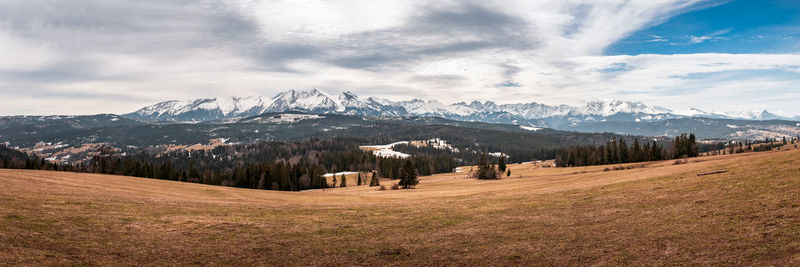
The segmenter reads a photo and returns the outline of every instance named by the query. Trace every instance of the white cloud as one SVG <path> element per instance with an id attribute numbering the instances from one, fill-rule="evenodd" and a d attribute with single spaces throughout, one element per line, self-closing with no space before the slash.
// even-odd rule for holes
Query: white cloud
<path id="1" fill-rule="evenodd" d="M 752 96 L 754 90 L 787 90 L 778 96 L 795 97 L 797 79 L 745 77 L 731 83 L 696 75 L 741 70 L 780 70 L 794 72 L 800 70 L 798 55 L 718 54 L 602 56 L 604 49 L 636 31 L 662 22 L 673 16 L 702 7 L 708 2 L 687 0 L 597 1 L 384 1 L 368 0 L 304 1 L 207 0 L 190 3 L 148 0 L 134 2 L 87 0 L 64 2 L 41 0 L 37 6 L 25 1 L 10 0 L 0 5 L 0 38 L 0 67 L 0 114 L 98 113 L 105 112 L 123 113 L 156 101 L 228 95 L 273 95 L 281 90 L 317 87 L 334 91 L 349 90 L 361 95 L 403 99 L 418 97 L 450 102 L 478 99 L 502 102 L 537 102 L 573 104 L 590 99 L 627 98 L 679 109 L 683 104 L 724 111 L 732 99 Z M 748 101 L 755 108 L 771 103 L 787 112 L 800 113 L 798 108 L 766 96 Z M 730 29 L 696 37 L 696 43 L 722 37 Z M 652 36 L 652 43 L 669 41 L 660 36 Z M 58 8 L 40 9 L 49 3 Z"/>

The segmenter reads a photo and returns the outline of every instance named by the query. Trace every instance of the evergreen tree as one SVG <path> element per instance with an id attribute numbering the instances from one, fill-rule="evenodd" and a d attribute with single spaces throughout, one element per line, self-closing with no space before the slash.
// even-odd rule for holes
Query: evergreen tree
<path id="1" fill-rule="evenodd" d="M 632 150 L 632 161 L 635 162 L 639 162 L 643 161 L 641 146 L 640 146 L 638 138 L 633 140 L 635 141 L 634 142 Z"/>
<path id="2" fill-rule="evenodd" d="M 357 185 L 360 186 L 362 185 L 362 178 L 360 170 L 358 173 L 357 180 Z"/>
<path id="3" fill-rule="evenodd" d="M 380 182 L 379 180 L 378 173 L 377 171 L 373 171 L 369 186 L 380 186 Z"/>
<path id="4" fill-rule="evenodd" d="M 335 174 L 333 174 L 332 177 L 333 179 L 330 187 L 332 188 L 336 188 L 337 184 L 337 182 L 338 182 Z"/>
<path id="5" fill-rule="evenodd" d="M 651 160 L 657 161 L 663 159 L 662 154 L 662 147 L 658 145 L 656 141 L 654 140 L 652 145 L 651 148 Z"/>
<path id="6" fill-rule="evenodd" d="M 508 170 L 507 168 L 507 177 L 510 177 L 511 173 L 510 167 Z"/>
<path id="7" fill-rule="evenodd" d="M 619 149 L 618 147 L 619 155 L 619 163 L 628 163 L 629 161 L 628 147 L 623 139 L 620 139 L 619 144 Z"/>
<path id="8" fill-rule="evenodd" d="M 403 189 L 407 189 L 415 187 L 419 182 L 417 178 L 416 168 L 414 166 L 413 162 L 409 159 L 407 159 L 401 171 L 401 176 L 400 180 L 399 185 L 403 187 Z"/>
<path id="9" fill-rule="evenodd" d="M 498 170 L 501 172 L 505 172 L 507 167 L 505 161 L 505 156 L 501 156 L 498 160 L 499 160 L 498 165 Z"/>
<path id="10" fill-rule="evenodd" d="M 617 145 L 617 140 L 615 139 L 613 139 L 611 145 L 611 153 L 612 158 L 611 162 L 612 164 L 621 163 L 619 159 L 619 153 Z"/>
<path id="11" fill-rule="evenodd" d="M 346 187 L 347 185 L 347 180 L 345 174 L 342 174 L 341 178 L 340 187 Z"/>

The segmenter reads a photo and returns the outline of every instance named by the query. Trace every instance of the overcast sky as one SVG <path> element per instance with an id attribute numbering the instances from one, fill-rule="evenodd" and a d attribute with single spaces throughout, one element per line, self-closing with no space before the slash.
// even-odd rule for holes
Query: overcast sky
<path id="1" fill-rule="evenodd" d="M 784 115 L 800 115 L 800 1 L 683 1 L 661 0 L 448 1 L 346 0 L 335 1 L 179 0 L 1 0 L 0 5 L 0 115 L 126 113 L 158 101 L 226 96 L 271 96 L 288 89 L 320 88 L 333 93 L 349 90 L 363 97 L 377 96 L 399 101 L 414 98 L 435 99 L 445 103 L 475 100 L 490 100 L 501 103 L 536 102 L 551 104 L 579 104 L 585 101 L 619 99 L 642 101 L 680 111 L 694 106 L 708 111 L 767 110 Z"/>

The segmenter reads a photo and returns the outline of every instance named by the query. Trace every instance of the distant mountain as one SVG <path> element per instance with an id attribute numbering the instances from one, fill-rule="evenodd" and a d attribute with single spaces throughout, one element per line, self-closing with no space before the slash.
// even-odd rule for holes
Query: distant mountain
<path id="1" fill-rule="evenodd" d="M 192 122 L 217 120 L 240 116 L 249 116 L 261 114 L 267 112 L 269 107 L 274 103 L 273 99 L 265 99 L 261 97 L 228 97 L 224 98 L 198 99 L 191 101 L 166 101 L 140 109 L 133 113 L 122 115 L 126 117 L 154 121 L 171 121 Z"/>
<path id="2" fill-rule="evenodd" d="M 236 97 L 201 99 L 190 101 L 168 101 L 149 106 L 123 116 L 129 118 L 148 121 L 187 122 L 200 122 L 251 116 L 267 113 L 290 112 L 300 112 L 316 114 L 328 114 L 403 117 L 440 117 L 453 120 L 510 124 L 537 127 L 559 128 L 589 122 L 608 121 L 651 122 L 686 117 L 663 107 L 650 106 L 640 102 L 617 100 L 608 102 L 595 101 L 579 106 L 558 105 L 554 106 L 537 103 L 507 104 L 499 105 L 491 101 L 466 103 L 444 104 L 436 100 L 427 100 L 416 99 L 396 102 L 374 97 L 363 99 L 350 92 L 345 92 L 339 95 L 332 95 L 318 89 L 308 91 L 288 90 L 271 98 L 257 97 Z M 733 118 L 722 115 L 714 118 Z M 769 118 L 767 113 L 758 118 Z M 705 114 L 698 110 L 695 114 Z"/>
<path id="3" fill-rule="evenodd" d="M 765 110 L 759 112 L 743 111 L 729 112 L 725 114 L 731 117 L 739 119 L 758 120 L 787 120 L 791 118 L 789 118 L 780 116 L 769 112 Z"/>
<path id="4" fill-rule="evenodd" d="M 708 112 L 696 108 L 692 108 L 687 111 L 680 114 L 682 114 L 691 117 L 702 117 L 706 118 L 727 119 L 755 120 L 796 120 L 800 119 L 800 116 L 795 117 L 793 118 L 785 117 L 771 113 L 765 110 L 758 112 L 749 111 L 741 110 L 733 112 L 720 113 Z"/>

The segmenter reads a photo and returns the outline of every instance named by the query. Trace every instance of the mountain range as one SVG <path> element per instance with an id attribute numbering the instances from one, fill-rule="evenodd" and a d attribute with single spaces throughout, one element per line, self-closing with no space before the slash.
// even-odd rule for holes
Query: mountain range
<path id="1" fill-rule="evenodd" d="M 544 127 L 558 129 L 570 128 L 580 124 L 598 122 L 654 122 L 675 119 L 697 117 L 719 119 L 767 120 L 800 120 L 800 117 L 790 118 L 784 117 L 765 111 L 760 112 L 712 113 L 693 108 L 685 112 L 675 112 L 669 109 L 638 102 L 618 100 L 610 101 L 592 101 L 580 106 L 558 105 L 548 105 L 534 102 L 514 104 L 497 104 L 491 101 L 482 102 L 476 101 L 444 104 L 436 100 L 427 100 L 416 99 L 405 101 L 394 101 L 373 97 L 363 99 L 350 92 L 333 95 L 318 89 L 307 91 L 288 90 L 271 98 L 261 97 L 227 97 L 199 99 L 188 101 L 167 101 L 148 106 L 122 116 L 129 118 L 148 121 L 183 122 L 193 123 L 252 116 L 267 113 L 290 112 L 300 112 L 316 114 L 331 114 L 369 116 L 412 117 L 439 117 L 453 120 L 509 124 L 534 127 Z"/>

